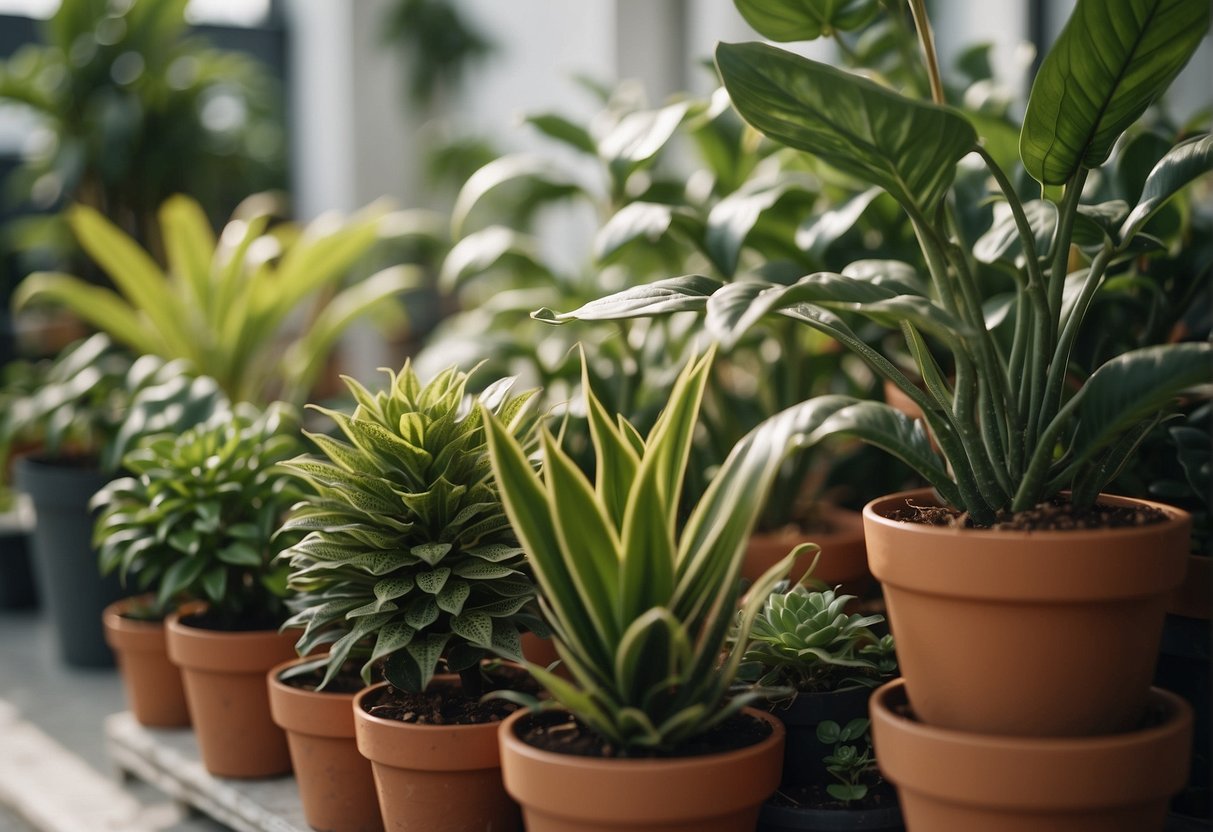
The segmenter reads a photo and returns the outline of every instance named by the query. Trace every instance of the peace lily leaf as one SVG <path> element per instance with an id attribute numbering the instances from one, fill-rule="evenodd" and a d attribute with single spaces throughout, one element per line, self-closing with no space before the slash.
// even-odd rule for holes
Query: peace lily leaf
<path id="1" fill-rule="evenodd" d="M 498 265 L 507 264 L 512 266 L 517 264 L 535 271 L 547 271 L 539 264 L 533 238 L 502 226 L 491 226 L 468 235 L 458 242 L 448 253 L 443 263 L 439 277 L 439 287 L 446 291 L 453 291 L 472 278 Z"/>
<path id="2" fill-rule="evenodd" d="M 716 54 L 718 68 L 736 108 L 747 122 L 775 141 L 815 155 L 839 169 L 885 189 L 901 203 L 925 214 L 938 202 L 953 181 L 956 163 L 974 147 L 977 139 L 974 129 L 960 114 L 946 108 L 908 99 L 865 79 L 763 44 L 719 44 Z"/>
<path id="3" fill-rule="evenodd" d="M 632 242 L 641 241 L 654 244 L 661 240 L 670 230 L 674 222 L 675 210 L 673 206 L 647 202 L 634 202 L 625 206 L 610 218 L 597 234 L 594 243 L 594 258 L 601 263 L 611 263 L 618 253 Z"/>
<path id="4" fill-rule="evenodd" d="M 544 201 L 567 198 L 581 190 L 580 185 L 571 177 L 554 170 L 550 159 L 532 155 L 512 155 L 496 159 L 478 170 L 467 180 L 457 197 L 452 213 L 452 233 L 457 238 L 462 237 L 471 215 L 482 202 L 511 187 L 527 191 L 525 201 Z"/>
<path id="5" fill-rule="evenodd" d="M 736 271 L 741 251 L 745 243 L 766 212 L 779 209 L 796 199 L 810 200 L 816 196 L 807 188 L 808 182 L 781 172 L 779 180 L 773 184 L 737 191 L 722 198 L 709 212 L 705 240 L 705 247 L 714 264 L 725 273 L 731 275 Z"/>
<path id="6" fill-rule="evenodd" d="M 1127 218 L 1122 229 L 1122 239 L 1129 240 L 1138 232 L 1158 209 L 1189 183 L 1213 170 L 1213 135 L 1205 135 L 1190 139 L 1175 146 L 1159 161 L 1147 178 L 1139 201 Z"/>
<path id="7" fill-rule="evenodd" d="M 636 317 L 645 317 L 682 311 L 699 311 L 705 307 L 709 296 L 722 285 L 721 281 L 701 275 L 689 275 L 656 281 L 643 286 L 633 287 L 591 302 L 571 312 L 558 313 L 544 307 L 531 314 L 534 319 L 559 325 L 574 320 L 614 320 Z"/>
<path id="8" fill-rule="evenodd" d="M 621 179 L 633 170 L 656 156 L 671 138 L 688 113 L 690 106 L 688 102 L 679 102 L 657 110 L 637 111 L 628 114 L 598 142 L 598 152 Z"/>
<path id="9" fill-rule="evenodd" d="M 795 239 L 797 246 L 812 256 L 820 257 L 830 245 L 852 228 L 874 199 L 880 194 L 880 190 L 873 188 L 860 193 L 836 208 L 827 211 L 820 216 L 801 226 L 797 231 Z"/>
<path id="10" fill-rule="evenodd" d="M 546 135 L 588 154 L 595 154 L 597 150 L 596 144 L 588 132 L 581 126 L 557 114 L 551 113 L 546 113 L 526 117 L 525 122 L 533 126 Z"/>
<path id="11" fill-rule="evenodd" d="M 1125 353 L 1105 363 L 1086 382 L 1078 395 L 1077 413 L 1079 421 L 1073 439 L 1072 450 L 1075 460 L 1087 459 L 1113 441 L 1139 421 L 1153 415 L 1184 390 L 1198 384 L 1206 384 L 1213 380 L 1213 345 L 1206 343 L 1185 343 L 1148 347 Z"/>
<path id="12" fill-rule="evenodd" d="M 1204 0 L 1124 0 L 1111 6 L 1102 0 L 1079 0 L 1065 28 L 1044 60 L 1032 86 L 1020 140 L 1020 153 L 1028 173 L 1046 185 L 1064 184 L 1079 167 L 1094 168 L 1105 162 L 1116 140 L 1170 84 L 1192 55 L 1209 28 L 1209 4 Z"/>
<path id="13" fill-rule="evenodd" d="M 979 262 L 992 263 L 1001 260 L 1020 263 L 1024 255 L 1022 243 L 1010 206 L 1003 201 L 994 205 L 994 220 L 989 230 L 974 243 L 973 254 Z M 1048 253 L 1057 223 L 1057 208 L 1052 202 L 1045 200 L 1031 200 L 1023 204 L 1024 213 L 1034 234 L 1035 249 L 1034 256 L 1041 257 Z"/>
<path id="14" fill-rule="evenodd" d="M 875 0 L 736 0 L 737 9 L 751 26 L 763 36 L 779 42 L 805 41 L 832 34 L 835 30 L 846 31 L 858 28 L 873 18 L 879 7 Z"/>

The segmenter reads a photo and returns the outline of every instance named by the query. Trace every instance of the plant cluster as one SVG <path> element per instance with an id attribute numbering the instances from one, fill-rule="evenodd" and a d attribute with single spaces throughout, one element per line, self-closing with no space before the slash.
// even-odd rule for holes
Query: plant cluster
<path id="1" fill-rule="evenodd" d="M 875 687 L 896 671 L 892 636 L 877 636 L 870 627 L 885 621 L 882 615 L 846 614 L 845 607 L 856 598 L 831 590 L 811 591 L 802 584 L 789 590 L 772 592 L 766 599 L 753 624 L 738 676 L 763 688 L 791 687 L 797 692 L 828 691 L 857 686 Z"/>
<path id="2" fill-rule="evenodd" d="M 334 421 L 347 441 L 319 434 L 307 434 L 327 459 L 300 456 L 285 465 L 317 493 L 293 509 L 282 534 L 304 535 L 282 554 L 289 562 L 291 586 L 299 591 L 299 609 L 287 624 L 306 627 L 297 647 L 302 655 L 329 643 L 323 688 L 352 656 L 363 661 L 362 675 L 369 683 L 373 667 L 382 660 L 384 677 L 400 690 L 424 691 L 442 659 L 449 671 L 461 674 L 467 693 L 478 694 L 482 659 L 499 653 L 520 660 L 520 632 L 544 628 L 533 606 L 535 588 L 527 574 L 524 555 L 505 515 L 488 462 L 484 420 L 491 417 L 516 443 L 529 445 L 534 421 L 526 407 L 534 393 L 511 395 L 512 379 L 497 381 L 473 400 L 464 395 L 470 376 L 451 368 L 423 386 L 409 363 L 398 373 L 390 372 L 387 387 L 374 393 L 351 379 L 345 381 L 357 404 L 352 415 L 315 407 Z"/>
<path id="3" fill-rule="evenodd" d="M 382 211 L 373 205 L 347 223 L 336 223 L 331 216 L 321 217 L 300 232 L 288 226 L 269 227 L 275 200 L 263 195 L 248 198 L 216 239 L 204 211 L 195 200 L 178 194 L 160 207 L 159 218 L 168 268 L 162 269 L 154 258 L 101 213 L 80 203 L 68 210 L 68 221 L 87 254 L 111 277 L 117 292 L 66 274 L 39 272 L 24 279 L 13 295 L 14 308 L 43 303 L 63 306 L 139 354 L 184 361 L 193 374 L 212 377 L 232 401 L 248 401 L 263 406 L 276 399 L 301 406 L 338 338 L 351 323 L 387 303 L 414 284 L 414 273 L 400 266 L 345 286 L 348 272 L 379 238 Z M 307 312 L 307 323 L 299 332 L 293 317 Z"/>
<path id="4" fill-rule="evenodd" d="M 0 447 L 22 444 L 36 446 L 48 457 L 92 459 L 105 471 L 116 471 L 125 452 L 134 446 L 139 437 L 167 431 L 180 431 L 201 421 L 227 402 L 212 379 L 188 377 L 181 362 L 166 362 L 154 356 L 132 357 L 100 332 L 68 348 L 45 366 L 10 365 L 5 371 L 11 378 L 0 393 L 0 402 L 5 405 L 0 422 Z"/>
<path id="5" fill-rule="evenodd" d="M 183 600 L 206 601 L 209 615 L 227 629 L 278 625 L 284 617 L 287 586 L 286 566 L 275 559 L 299 537 L 289 532 L 277 533 L 285 512 L 307 492 L 302 483 L 286 475 L 279 465 L 302 451 L 297 421 L 291 408 L 274 405 L 263 411 L 245 403 L 217 411 L 206 421 L 181 433 L 147 437 L 121 460 L 131 476 L 116 479 L 95 495 L 90 505 L 101 510 L 93 532 L 103 574 L 116 572 L 137 591 L 154 593 L 154 610 L 162 614 Z"/>
<path id="6" fill-rule="evenodd" d="M 1076 340 L 1093 300 L 1105 283 L 1151 246 L 1148 225 L 1169 199 L 1211 166 L 1213 136 L 1194 136 L 1168 150 L 1149 173 L 1136 203 L 1083 203 L 1084 184 L 1107 160 L 1117 139 L 1171 83 L 1208 29 L 1209 5 L 1199 0 L 1172 0 L 1166 14 L 1146 13 L 1156 2 L 1135 0 L 1111 14 L 1098 0 L 1082 0 L 1035 78 L 1020 134 L 1019 155 L 1026 173 L 1043 185 L 1040 198 L 1026 198 L 986 145 L 983 123 L 947 106 L 923 3 L 911 2 L 931 81 L 932 102 L 914 99 L 875 82 L 762 43 L 720 45 L 717 65 L 733 104 L 750 125 L 780 145 L 804 152 L 889 194 L 904 212 L 917 240 L 926 274 L 908 264 L 854 263 L 838 271 L 817 271 L 786 284 L 759 276 L 729 283 L 699 275 L 671 278 L 618 293 L 556 318 L 601 320 L 652 316 L 687 310 L 706 312 L 706 328 L 727 348 L 763 318 L 790 319 L 835 338 L 910 398 L 925 414 L 920 424 L 881 403 L 841 395 L 818 398 L 822 426 L 809 444 L 837 435 L 855 436 L 900 457 L 975 525 L 986 526 L 1068 489 L 1075 506 L 1090 505 L 1159 416 L 1181 392 L 1210 378 L 1213 349 L 1207 342 L 1152 345 L 1118 355 L 1094 367 L 1074 367 Z M 1002 206 L 993 226 L 981 237 L 959 219 L 958 164 L 971 155 L 985 168 L 974 202 L 989 197 Z M 908 374 L 857 334 L 856 319 L 901 332 L 918 378 Z M 775 15 L 784 3 L 753 2 L 771 12 L 769 37 L 795 39 L 789 19 L 804 22 L 816 17 L 810 9 Z M 1066 93 L 1083 89 L 1081 101 Z"/>
<path id="7" fill-rule="evenodd" d="M 839 782 L 826 785 L 826 793 L 845 804 L 862 800 L 868 794 L 869 784 L 863 781 L 878 773 L 877 763 L 872 751 L 869 720 L 865 718 L 856 718 L 841 726 L 835 721 L 826 720 L 818 724 L 816 735 L 817 741 L 831 748 L 831 752 L 823 758 L 827 772 Z"/>

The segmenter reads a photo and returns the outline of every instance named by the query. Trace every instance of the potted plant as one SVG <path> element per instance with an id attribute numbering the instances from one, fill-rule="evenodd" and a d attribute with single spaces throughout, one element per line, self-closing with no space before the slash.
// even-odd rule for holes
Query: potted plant
<path id="1" fill-rule="evenodd" d="M 286 623 L 306 628 L 297 645 L 301 655 L 328 644 L 328 653 L 315 662 L 325 669 L 315 686 L 322 691 L 353 669 L 353 679 L 385 679 L 353 697 L 324 692 L 312 697 L 317 706 L 346 712 L 339 725 L 348 760 L 353 744 L 371 763 L 384 821 L 389 828 L 518 828 L 517 808 L 501 788 L 495 724 L 515 707 L 506 701 L 479 702 L 482 693 L 527 681 L 521 669 L 483 663 L 498 653 L 520 661 L 520 631 L 543 628 L 533 604 L 534 592 L 519 545 L 502 509 L 485 450 L 485 419 L 493 415 L 518 442 L 528 443 L 534 421 L 525 408 L 533 393 L 510 395 L 511 379 L 491 384 L 475 401 L 464 396 L 469 376 L 451 367 L 424 385 L 409 363 L 375 393 L 351 380 L 346 381 L 357 405 L 352 414 L 316 407 L 336 423 L 345 439 L 309 435 L 327 459 L 304 457 L 290 461 L 288 467 L 317 492 L 295 508 L 283 531 L 307 534 L 285 553 L 302 609 Z M 309 788 L 325 777 L 300 764 L 299 772 L 310 823 L 332 823 L 342 806 L 323 806 Z M 319 721 L 282 707 L 277 712 L 300 750 Z M 282 675 L 271 684 L 277 702 L 304 695 L 290 690 L 293 680 Z"/>
<path id="2" fill-rule="evenodd" d="M 277 202 L 264 193 L 244 200 L 217 240 L 199 203 L 183 195 L 172 196 L 158 211 L 168 270 L 97 210 L 81 204 L 68 209 L 68 222 L 83 248 L 114 282 L 117 292 L 62 273 L 32 273 L 21 282 L 12 296 L 15 310 L 41 304 L 64 307 L 137 353 L 185 362 L 192 374 L 213 377 L 231 401 L 250 401 L 263 407 L 278 399 L 301 407 L 342 332 L 353 322 L 415 284 L 415 275 L 403 267 L 387 268 L 363 280 L 343 285 L 349 271 L 379 238 L 383 211 L 373 205 L 347 222 L 336 222 L 332 216 L 319 217 L 301 231 L 285 225 L 268 227 Z M 296 327 L 294 315 L 306 315 L 307 325 Z"/>
<path id="3" fill-rule="evenodd" d="M 737 643 L 722 659 L 740 592 L 741 555 L 775 475 L 789 450 L 813 427 L 803 406 L 786 411 L 758 426 L 734 449 L 679 533 L 677 512 L 693 435 L 712 360 L 711 351 L 681 372 L 667 406 L 646 439 L 623 418 L 612 418 L 587 384 L 584 397 L 597 458 L 593 484 L 547 431 L 542 433 L 543 477 L 531 470 L 525 450 L 495 418 L 488 418 L 490 452 L 505 507 L 534 570 L 555 643 L 570 680 L 532 663 L 528 669 L 551 695 L 557 711 L 514 714 L 500 726 L 505 787 L 523 805 L 527 828 L 535 832 L 579 828 L 731 830 L 753 828 L 761 804 L 778 786 L 783 744 L 783 726 L 765 711 L 741 709 L 758 694 L 729 695 L 751 623 L 767 593 L 808 545 L 799 547 L 753 586 L 736 633 Z"/>
<path id="4" fill-rule="evenodd" d="M 780 791 L 764 805 L 758 828 L 765 830 L 901 829 L 894 791 L 880 779 L 870 747 L 867 716 L 870 691 L 897 673 L 891 635 L 878 635 L 872 628 L 885 622 L 883 616 L 848 614 L 844 611 L 853 598 L 833 590 L 811 591 L 801 583 L 789 589 L 779 587 L 768 596 L 754 622 L 738 674 L 739 678 L 758 687 L 792 692 L 772 701 L 771 710 L 788 729 Z"/>
<path id="5" fill-rule="evenodd" d="M 291 409 L 274 405 L 264 411 L 240 403 L 183 432 L 150 437 L 123 459 L 132 476 L 116 480 L 95 498 L 103 512 L 97 523 L 103 568 L 114 569 L 141 590 L 153 589 L 152 611 L 167 611 L 183 599 L 196 599 L 203 606 L 172 610 L 165 619 L 168 658 L 180 669 L 189 710 L 205 767 L 213 774 L 230 777 L 261 777 L 285 773 L 291 768 L 284 737 L 271 720 L 263 676 L 270 667 L 291 657 L 297 633 L 278 633 L 285 616 L 286 568 L 273 559 L 294 540 L 290 534 L 276 535 L 284 512 L 304 494 L 302 486 L 276 466 L 303 449 Z"/>
<path id="6" fill-rule="evenodd" d="M 1189 520 L 1183 512 L 1099 494 L 1157 417 L 1181 392 L 1210 378 L 1212 347 L 1192 342 L 1147 347 L 1118 355 L 1097 367 L 1073 367 L 1072 348 L 1088 307 L 1106 278 L 1150 240 L 1141 234 L 1164 202 L 1210 166 L 1213 138 L 1196 136 L 1175 146 L 1154 166 L 1135 208 L 1082 204 L 1087 174 L 1106 160 L 1115 141 L 1183 67 L 1208 25 L 1209 7 L 1203 2 L 1135 3 L 1113 7 L 1082 0 L 1035 78 L 1019 148 L 1026 171 L 1045 185 L 1045 199 L 1024 201 L 966 116 L 946 106 L 923 4 L 912 3 L 932 80 L 933 104 L 908 98 L 869 81 L 763 44 L 720 45 L 716 61 L 734 104 L 748 122 L 777 142 L 809 153 L 890 193 L 909 216 L 922 250 L 927 277 L 885 271 L 811 274 L 787 286 L 754 279 L 715 287 L 700 278 L 674 278 L 594 303 L 594 317 L 617 317 L 706 308 L 708 327 L 726 344 L 768 313 L 791 318 L 839 339 L 920 406 L 925 418 L 918 423 L 878 402 L 831 396 L 815 400 L 824 421 L 808 443 L 847 433 L 877 444 L 911 464 L 935 489 L 873 501 L 864 511 L 870 565 L 884 586 L 908 697 L 923 724 L 969 738 L 1011 733 L 1029 737 L 1095 735 L 1161 740 L 1159 733 L 1137 728 L 1147 705 L 1164 609 L 1185 568 Z M 1023 252 L 1022 264 L 993 273 L 981 267 L 972 239 L 959 232 L 948 197 L 959 160 L 971 154 L 986 168 L 983 185 L 1007 206 L 1001 233 Z M 900 328 L 926 389 L 920 389 L 878 350 L 859 339 L 846 318 L 851 314 Z M 887 774 L 898 781 L 883 747 L 922 723 L 876 719 L 875 740 Z M 1007 315 L 986 317 L 990 289 L 1011 280 Z M 930 349 L 948 352 L 956 374 L 950 382 Z M 1171 728 L 1187 722 L 1183 708 L 1164 708 Z M 902 520 L 944 517 L 945 526 Z M 1081 104 L 1066 97 L 1065 91 L 1083 90 Z"/>
<path id="7" fill-rule="evenodd" d="M 117 577 L 102 580 L 98 575 L 96 555 L 90 544 L 92 523 L 87 501 L 114 475 L 122 452 L 147 428 L 163 430 L 184 428 L 210 410 L 213 391 L 182 378 L 180 365 L 166 365 L 154 357 L 134 361 L 101 333 L 70 347 L 45 369 L 35 368 L 36 381 L 12 397 L 0 420 L 0 441 L 31 448 L 15 461 L 17 484 L 29 497 L 36 517 L 31 542 L 38 582 L 65 662 L 81 666 L 109 666 L 113 660 L 98 622 L 105 606 L 122 595 Z M 128 423 L 128 413 L 139 415 Z"/>

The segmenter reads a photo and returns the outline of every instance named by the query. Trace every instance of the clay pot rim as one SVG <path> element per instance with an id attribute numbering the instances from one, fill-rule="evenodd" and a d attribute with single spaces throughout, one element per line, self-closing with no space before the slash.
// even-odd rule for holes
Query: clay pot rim
<path id="1" fill-rule="evenodd" d="M 877 507 L 890 503 L 913 499 L 938 505 L 942 504 L 931 488 L 923 488 L 897 492 L 881 496 L 867 503 L 862 510 L 864 520 L 886 528 L 931 538 L 954 540 L 959 536 L 972 536 L 990 539 L 1000 539 L 1039 542 L 1063 542 L 1085 534 L 1114 534 L 1119 538 L 1127 540 L 1152 538 L 1161 531 L 1189 521 L 1188 512 L 1173 506 L 1149 500 L 1100 493 L 1098 503 L 1116 505 L 1141 505 L 1161 510 L 1167 517 L 1167 521 L 1141 526 L 1128 526 L 1108 529 L 1042 530 L 1033 531 L 950 527 L 904 522 L 887 517 L 877 511 Z"/>
<path id="2" fill-rule="evenodd" d="M 134 602 L 151 596 L 144 594 L 120 599 L 106 606 L 102 613 L 102 621 L 107 628 L 122 633 L 143 633 L 163 630 L 168 616 L 161 620 L 135 619 L 122 615 Z"/>
<path id="3" fill-rule="evenodd" d="M 609 776 L 623 769 L 640 773 L 648 770 L 667 771 L 674 767 L 690 770 L 715 768 L 727 759 L 736 764 L 742 764 L 762 756 L 770 747 L 783 741 L 787 731 L 781 720 L 769 713 L 753 707 L 744 707 L 741 712 L 765 722 L 773 728 L 770 734 L 752 745 L 717 753 L 679 757 L 647 758 L 620 758 L 606 759 L 548 751 L 529 745 L 516 735 L 516 725 L 523 718 L 534 713 L 523 707 L 498 724 L 499 736 L 503 748 L 508 745 L 511 753 L 541 764 L 569 766 Z"/>
<path id="4" fill-rule="evenodd" d="M 284 682 L 279 678 L 282 673 L 294 666 L 315 660 L 318 656 L 308 655 L 287 660 L 276 665 L 267 672 L 267 682 L 271 687 L 279 690 L 286 694 L 299 699 L 331 702 L 337 699 L 346 699 L 352 702 L 361 692 L 346 692 L 323 690 L 311 690 L 290 685 Z"/>
<path id="5" fill-rule="evenodd" d="M 437 730 L 454 731 L 465 734 L 469 734 L 475 731 L 483 731 L 487 728 L 496 729 L 503 721 L 468 724 L 455 724 L 433 725 L 406 722 L 375 716 L 369 713 L 363 706 L 364 698 L 389 686 L 387 681 L 381 681 L 366 687 L 351 696 L 353 701 L 352 706 L 358 718 L 371 725 L 392 729 L 398 728 L 417 731 Z"/>
<path id="6" fill-rule="evenodd" d="M 1166 719 L 1159 725 L 1107 735 L 1031 737 L 970 732 L 936 726 L 895 713 L 886 703 L 893 696 L 908 700 L 903 677 L 887 683 L 874 691 L 870 700 L 870 712 L 873 722 L 880 721 L 900 734 L 935 743 L 943 743 L 956 748 L 979 748 L 991 753 L 1069 754 L 1077 751 L 1100 752 L 1132 745 L 1144 745 L 1184 731 L 1185 724 L 1190 721 L 1190 706 L 1179 696 L 1161 688 L 1151 687 L 1148 702 L 1166 706 Z"/>
<path id="7" fill-rule="evenodd" d="M 206 605 L 198 605 L 185 605 L 165 616 L 164 623 L 167 630 L 188 638 L 199 640 L 221 638 L 227 643 L 231 643 L 235 640 L 250 642 L 256 639 L 265 638 L 267 634 L 283 635 L 282 628 L 254 630 L 219 630 L 196 626 L 185 623 L 181 619 L 185 617 L 200 614 L 206 611 Z"/>

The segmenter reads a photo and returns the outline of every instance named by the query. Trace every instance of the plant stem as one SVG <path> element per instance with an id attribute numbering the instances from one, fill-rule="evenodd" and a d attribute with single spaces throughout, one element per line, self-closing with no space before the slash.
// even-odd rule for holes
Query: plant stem
<path id="1" fill-rule="evenodd" d="M 932 98 L 935 103 L 943 105 L 946 101 L 931 28 L 925 5 L 925 0 L 910 0 L 910 6 L 919 38 L 923 51 L 932 93 Z"/>
<path id="2" fill-rule="evenodd" d="M 1051 321 L 1050 339 L 1055 338 L 1060 325 L 1059 318 L 1075 217 L 1088 171 L 1080 166 L 1067 183 L 1061 207 L 1058 227 L 1051 251 L 1052 264 L 1049 276 L 1048 297 Z"/>
<path id="3" fill-rule="evenodd" d="M 1081 292 L 1065 322 L 1049 367 L 1043 405 L 1038 419 L 1037 430 L 1043 431 L 1060 407 L 1062 388 L 1069 365 L 1070 354 L 1081 324 L 1091 300 L 1102 280 L 1114 251 L 1110 245 L 1106 245 L 1095 258 L 1084 281 Z"/>

